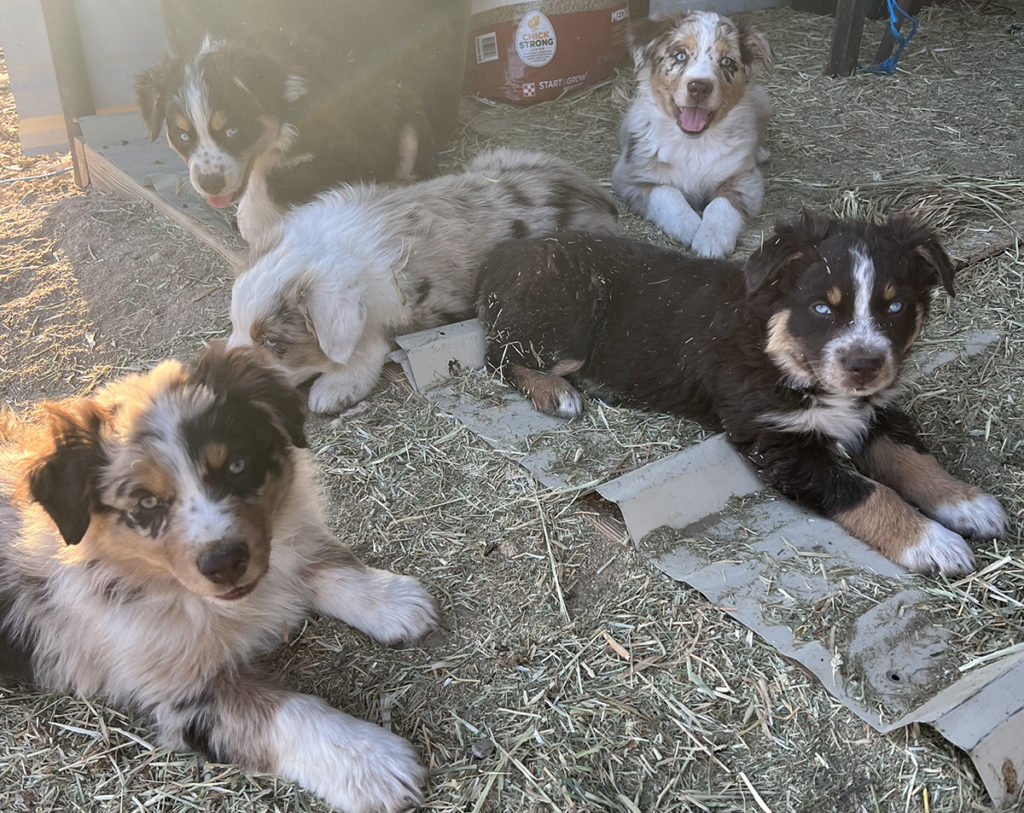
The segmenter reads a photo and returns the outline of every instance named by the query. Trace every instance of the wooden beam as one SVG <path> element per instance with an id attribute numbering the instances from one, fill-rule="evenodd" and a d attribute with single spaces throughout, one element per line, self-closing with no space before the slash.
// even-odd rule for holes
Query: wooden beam
<path id="1" fill-rule="evenodd" d="M 81 135 L 76 120 L 79 116 L 96 114 L 74 0 L 42 0 L 41 4 L 49 42 L 53 66 L 61 99 L 68 144 L 73 145 L 76 138 Z M 88 185 L 88 173 L 80 164 L 79 157 L 72 145 L 71 149 L 76 183 L 80 188 Z"/>
<path id="2" fill-rule="evenodd" d="M 838 0 L 835 15 L 830 53 L 826 73 L 832 77 L 852 75 L 856 69 L 865 18 L 872 0 Z"/>

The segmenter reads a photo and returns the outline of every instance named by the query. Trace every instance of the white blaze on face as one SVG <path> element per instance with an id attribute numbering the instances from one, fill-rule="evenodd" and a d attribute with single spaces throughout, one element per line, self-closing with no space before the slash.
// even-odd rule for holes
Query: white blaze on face
<path id="1" fill-rule="evenodd" d="M 179 490 L 177 497 L 180 520 L 183 536 L 195 549 L 200 550 L 212 543 L 231 538 L 236 530 L 235 516 L 226 510 L 222 501 L 212 498 L 201 479 L 200 474 L 193 465 L 190 470 L 178 484 Z"/>
<path id="2" fill-rule="evenodd" d="M 690 54 L 683 76 L 685 81 L 696 79 L 705 79 L 713 82 L 717 76 L 716 68 L 718 59 L 716 45 L 718 38 L 717 34 L 718 16 L 713 14 L 704 13 L 697 16 L 693 26 L 693 33 L 697 44 L 696 53 Z"/>
<path id="3" fill-rule="evenodd" d="M 869 351 L 888 352 L 889 342 L 880 332 L 871 312 L 871 301 L 874 293 L 875 271 L 872 260 L 860 248 L 855 248 L 850 251 L 853 258 L 853 274 L 855 291 L 854 300 L 854 321 L 848 340 L 848 345 L 857 345 Z"/>
<path id="4" fill-rule="evenodd" d="M 875 391 L 892 383 L 896 370 L 891 342 L 880 329 L 872 313 L 871 305 L 874 292 L 876 274 L 873 262 L 862 246 L 855 246 L 850 252 L 852 261 L 853 309 L 851 320 L 824 348 L 822 378 L 824 384 L 838 393 L 856 387 L 859 392 L 862 384 L 852 384 L 844 359 L 854 356 L 875 357 L 880 361 L 878 374 L 873 380 L 864 384 L 864 391 Z"/>
<path id="5" fill-rule="evenodd" d="M 173 395 L 165 401 L 158 401 L 151 412 L 152 427 L 160 440 L 159 456 L 174 482 L 173 512 L 176 525 L 180 532 L 180 539 L 187 540 L 190 546 L 198 548 L 231 536 L 235 527 L 235 519 L 222 502 L 211 496 L 203 480 L 200 462 L 193 458 L 182 433 L 182 425 L 189 417 L 201 414 L 212 407 L 216 396 L 210 391 L 203 388 Z M 202 454 L 201 450 L 191 450 L 196 454 Z"/>
<path id="6" fill-rule="evenodd" d="M 244 181 L 244 167 L 238 158 L 219 145 L 214 139 L 210 128 L 213 111 L 209 94 L 209 85 L 200 67 L 200 62 L 203 56 L 216 50 L 219 44 L 206 38 L 199 53 L 193 59 L 186 61 L 183 88 L 183 101 L 187 116 L 194 130 L 192 148 L 188 161 L 190 181 L 197 190 L 216 201 L 215 205 L 222 206 L 237 192 Z M 223 186 L 218 189 L 204 188 L 202 181 L 204 176 L 219 176 L 223 178 Z"/>

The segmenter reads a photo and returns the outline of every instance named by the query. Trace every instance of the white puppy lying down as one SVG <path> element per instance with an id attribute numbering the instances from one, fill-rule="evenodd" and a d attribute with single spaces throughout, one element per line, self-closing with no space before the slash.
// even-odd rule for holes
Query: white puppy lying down
<path id="1" fill-rule="evenodd" d="M 336 412 L 363 399 L 373 390 L 395 335 L 474 316 L 474 287 L 480 261 L 497 242 L 514 237 L 539 236 L 560 229 L 614 231 L 617 211 L 609 195 L 597 184 L 561 160 L 545 154 L 500 149 L 477 156 L 462 172 L 399 188 L 360 186 L 339 188 L 294 211 L 282 222 L 278 242 L 237 278 L 232 293 L 230 346 L 255 345 L 297 385 L 316 376 L 309 393 L 309 407 L 316 412 Z"/>

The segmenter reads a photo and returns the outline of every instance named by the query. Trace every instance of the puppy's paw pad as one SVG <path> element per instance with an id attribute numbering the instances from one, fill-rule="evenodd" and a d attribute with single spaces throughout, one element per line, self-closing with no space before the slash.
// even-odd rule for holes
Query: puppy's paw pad
<path id="1" fill-rule="evenodd" d="M 963 537 L 936 522 L 929 521 L 927 528 L 920 540 L 905 551 L 898 561 L 911 571 L 928 574 L 937 572 L 947 576 L 959 576 L 972 572 L 975 568 L 974 555 L 969 545 Z"/>
<path id="2" fill-rule="evenodd" d="M 1007 519 L 1005 512 L 996 498 L 984 493 L 980 493 L 975 496 L 958 502 L 937 507 L 934 512 L 934 518 L 948 528 L 967 538 L 982 539 L 1002 538 L 1006 533 Z"/>

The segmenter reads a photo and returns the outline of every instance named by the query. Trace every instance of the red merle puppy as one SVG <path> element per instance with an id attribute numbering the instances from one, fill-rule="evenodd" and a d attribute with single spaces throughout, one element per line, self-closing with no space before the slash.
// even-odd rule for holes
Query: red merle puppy
<path id="1" fill-rule="evenodd" d="M 744 266 L 720 260 L 698 259 L 623 238 L 572 233 L 547 238 L 510 241 L 496 248 L 484 265 L 478 285 L 478 312 L 488 334 L 488 364 L 528 396 L 539 411 L 569 418 L 579 415 L 583 405 L 576 387 L 596 397 L 636 407 L 683 414 L 725 431 L 732 444 L 755 466 L 763 480 L 787 496 L 839 523 L 844 529 L 912 571 L 960 574 L 973 569 L 975 559 L 965 538 L 1002 536 L 1007 518 L 996 499 L 950 476 L 926 450 L 905 414 L 894 404 L 900 393 L 899 368 L 927 316 L 930 291 L 941 283 L 951 294 L 953 270 L 949 258 L 929 231 L 908 217 L 892 217 L 884 225 L 829 220 L 804 213 L 793 225 L 781 225 Z"/>

